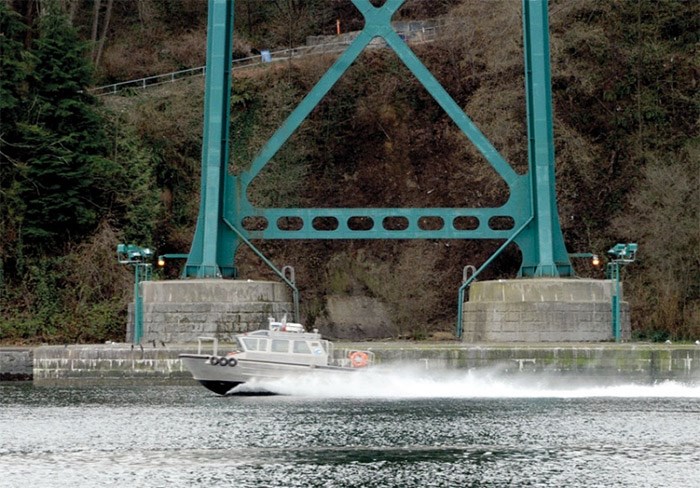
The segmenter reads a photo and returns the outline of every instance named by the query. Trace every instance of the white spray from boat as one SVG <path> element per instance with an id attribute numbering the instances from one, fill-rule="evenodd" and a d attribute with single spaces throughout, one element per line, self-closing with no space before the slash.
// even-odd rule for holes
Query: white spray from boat
<path id="1" fill-rule="evenodd" d="M 306 375 L 267 381 L 263 380 L 234 389 L 231 393 L 261 389 L 284 395 L 321 398 L 568 398 L 613 397 L 625 398 L 636 397 L 663 398 L 700 398 L 700 384 L 689 384 L 676 381 L 665 381 L 652 384 L 622 383 L 611 384 L 589 377 L 563 376 L 555 374 L 527 375 L 522 376 L 484 370 L 459 371 L 455 370 L 422 370 L 412 366 L 391 365 L 378 367 L 352 374 L 324 375 Z"/>

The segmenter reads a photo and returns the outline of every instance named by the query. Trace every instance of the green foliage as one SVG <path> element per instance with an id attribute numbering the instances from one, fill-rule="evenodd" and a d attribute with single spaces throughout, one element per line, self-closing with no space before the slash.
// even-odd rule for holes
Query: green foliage
<path id="1" fill-rule="evenodd" d="M 109 131 L 113 135 L 111 159 L 117 167 L 118 178 L 113 179 L 109 188 L 105 190 L 110 193 L 111 206 L 109 219 L 113 226 L 123 230 L 123 238 L 125 242 L 137 242 L 144 246 L 152 244 L 159 219 L 163 219 L 163 209 L 156 183 L 154 163 L 158 161 L 153 155 L 153 151 L 145 147 L 135 130 L 122 116 L 110 110 L 103 110 L 102 114 Z"/>
<path id="2" fill-rule="evenodd" d="M 700 31 L 700 3 L 672 1 L 605 2 L 590 0 L 563 4 L 561 25 L 567 27 L 553 40 L 555 101 L 560 124 L 556 129 L 564 134 L 565 147 L 558 155 L 559 194 L 566 240 L 573 248 L 604 252 L 614 241 L 640 242 L 640 260 L 628 270 L 626 295 L 632 302 L 634 328 L 646 338 L 664 332 L 674 339 L 692 338 L 700 334 L 697 311 L 700 300 L 698 265 L 698 207 L 689 202 L 698 201 L 697 143 L 690 138 L 697 130 L 700 108 L 697 98 L 694 45 Z"/>
<path id="3" fill-rule="evenodd" d="M 700 153 L 700 140 L 695 139 L 680 153 L 665 160 L 651 159 L 642 172 L 643 177 L 637 185 L 637 190 L 630 198 L 629 212 L 616 218 L 615 227 L 625 235 L 637 239 L 644 256 L 634 270 L 630 270 L 630 281 L 634 287 L 633 308 L 646 319 L 639 325 L 643 331 L 665 330 L 674 338 L 692 338 L 700 334 L 700 324 L 698 312 L 700 292 L 700 233 L 698 227 L 698 203 L 700 199 L 700 186 L 698 164 Z"/>
<path id="4" fill-rule="evenodd" d="M 127 239 L 168 252 L 186 252 L 198 210 L 203 103 L 201 81 L 183 82 L 137 96 L 108 98 L 102 108 L 84 91 L 92 76 L 77 35 L 56 10 L 47 10 L 40 26 L 26 25 L 0 0 L 0 165 L 0 341 L 97 341 L 121 339 L 133 276 L 114 263 L 114 244 Z M 697 49 L 700 15 L 699 2 L 657 1 L 551 0 L 551 27 L 558 195 L 562 227 L 570 252 L 604 252 L 615 241 L 640 242 L 639 260 L 625 270 L 625 296 L 632 304 L 635 337 L 653 340 L 700 338 L 700 264 L 698 236 L 698 142 Z M 393 54 L 379 49 L 363 54 L 254 182 L 249 197 L 260 206 L 395 206 L 422 207 L 499 205 L 508 197 L 506 187 Z M 386 303 L 400 336 L 424 337 L 432 330 L 453 328 L 456 292 L 464 264 L 481 264 L 498 242 L 365 242 L 262 243 L 265 254 L 275 262 L 295 265 L 309 323 L 324 315 L 324 293 L 368 295 Z M 412 48 L 517 171 L 524 172 L 526 145 L 519 2 L 415 1 L 408 1 L 398 16 L 427 18 L 451 10 L 444 39 Z M 139 3 L 139 10 L 121 9 L 113 21 L 115 40 L 106 43 L 105 76 L 126 79 L 168 70 L 169 63 L 198 58 L 191 48 L 204 38 L 203 5 L 197 0 Z M 232 172 L 247 169 L 263 145 L 334 59 L 322 57 L 235 74 L 231 113 Z M 337 18 L 345 29 L 362 27 L 361 17 L 349 1 L 276 2 L 236 1 L 238 47 L 274 48 L 302 44 L 307 34 L 333 34 Z M 510 277 L 519 264 L 518 252 L 508 251 L 487 270 L 484 278 Z M 271 278 L 255 256 L 243 250 L 237 262 L 244 276 Z M 26 28 L 39 34 L 34 44 L 24 49 Z M 81 3 L 76 23 L 89 18 L 88 5 Z"/>
<path id="5" fill-rule="evenodd" d="M 26 96 L 28 85 L 27 81 L 32 67 L 32 60 L 20 41 L 26 29 L 21 22 L 21 17 L 7 6 L 6 2 L 0 2 L 0 78 L 0 297 L 5 293 L 4 279 L 5 273 L 12 273 L 15 267 L 21 266 L 21 246 L 17 245 L 21 224 L 21 216 L 24 211 L 24 203 L 20 197 L 20 162 L 17 157 L 20 151 L 18 122 L 21 118 L 21 109 L 22 101 Z"/>
<path id="6" fill-rule="evenodd" d="M 113 129 L 118 145 L 117 152 L 133 178 L 131 184 L 143 183 L 135 194 L 124 193 L 126 198 L 139 203 L 140 210 L 130 208 L 131 222 L 151 222 L 155 216 L 152 241 L 162 252 L 186 252 L 189 246 L 192 232 L 191 227 L 197 217 L 203 116 L 203 88 L 200 79 L 191 84 L 183 83 L 178 90 L 161 94 L 155 97 L 106 99 L 106 104 L 114 125 Z M 145 213 L 156 212 L 145 220 L 140 217 Z"/>
<path id="7" fill-rule="evenodd" d="M 114 340 L 124 340 L 125 306 L 129 299 L 129 291 L 133 285 L 133 277 L 129 270 L 114 264 L 114 246 L 121 238 L 109 225 L 103 224 L 90 238 L 63 256 L 51 258 L 44 256 L 27 258 L 27 271 L 20 284 L 9 289 L 5 296 L 0 297 L 0 341 L 21 343 L 32 342 L 72 343 L 77 342 L 102 342 L 107 339 Z"/>
<path id="8" fill-rule="evenodd" d="M 0 54 L 2 102 L 0 201 L 2 208 L 0 225 L 0 341 L 90 341 L 121 338 L 129 285 L 109 271 L 115 269 L 114 245 L 125 238 L 149 245 L 161 208 L 154 187 L 152 158 L 132 129 L 119 124 L 119 119 L 108 112 L 101 113 L 96 100 L 85 90 L 91 83 L 91 66 L 84 56 L 84 45 L 54 2 L 47 2 L 36 29 L 38 36 L 27 51 L 19 39 L 26 27 L 20 24 L 20 18 L 0 2 L 0 23 L 3 27 L 2 50 Z M 107 222 L 119 226 L 123 233 L 115 233 Z M 98 256 L 107 257 L 97 264 Z M 114 134 L 113 142 L 107 134 Z"/>
<path id="9" fill-rule="evenodd" d="M 22 23 L 19 14 L 9 8 L 5 2 L 0 2 L 0 43 L 0 95 L 0 122 L 2 126 L 2 135 L 11 128 L 11 124 L 17 119 L 20 102 L 26 87 L 26 81 L 31 65 L 27 60 L 27 56 L 20 40 L 26 28 Z"/>
<path id="10" fill-rule="evenodd" d="M 84 91 L 91 83 L 91 68 L 84 56 L 84 46 L 67 20 L 56 8 L 54 3 L 49 3 L 39 25 L 39 35 L 31 49 L 36 64 L 29 80 L 29 90 L 23 102 L 23 118 L 18 123 L 17 158 L 21 160 L 18 195 L 26 206 L 21 219 L 22 238 L 26 245 L 31 245 L 33 251 L 59 251 L 68 240 L 86 235 L 91 231 L 108 208 L 110 203 L 105 190 L 119 169 L 106 157 L 107 145 L 102 122 L 94 109 L 94 100 Z"/>

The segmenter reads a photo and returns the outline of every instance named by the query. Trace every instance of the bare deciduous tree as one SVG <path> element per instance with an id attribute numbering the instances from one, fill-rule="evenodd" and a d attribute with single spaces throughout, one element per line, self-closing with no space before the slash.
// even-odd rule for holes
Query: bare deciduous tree
<path id="1" fill-rule="evenodd" d="M 91 44 L 92 46 L 91 57 L 94 61 L 95 57 L 97 44 L 97 39 L 99 23 L 99 17 L 101 5 L 101 0 L 94 0 L 93 11 L 92 27 L 91 34 Z"/>
<path id="2" fill-rule="evenodd" d="M 99 66 L 100 60 L 102 56 L 104 45 L 107 35 L 111 18 L 112 11 L 113 5 L 113 0 L 108 0 L 106 11 L 104 17 L 102 31 L 98 42 L 97 51 L 93 59 L 95 67 Z"/>

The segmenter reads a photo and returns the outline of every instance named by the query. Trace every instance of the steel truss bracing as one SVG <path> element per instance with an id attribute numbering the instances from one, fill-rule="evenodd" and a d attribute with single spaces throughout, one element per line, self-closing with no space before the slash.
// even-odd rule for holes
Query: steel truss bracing
<path id="1" fill-rule="evenodd" d="M 556 207 L 547 6 L 547 0 L 523 0 L 523 19 L 528 139 L 528 173 L 518 175 L 478 128 L 421 62 L 406 43 L 391 27 L 391 18 L 406 0 L 387 0 L 382 7 L 375 7 L 367 0 L 351 0 L 365 18 L 365 27 L 265 144 L 247 171 L 235 176 L 228 172 L 229 150 L 229 119 L 234 0 L 209 0 L 206 90 L 200 209 L 195 235 L 184 272 L 185 277 L 235 277 L 234 257 L 239 244 L 256 239 L 494 239 L 517 244 L 523 256 L 520 274 L 524 276 L 570 276 L 573 272 L 563 241 Z M 382 38 L 478 150 L 509 187 L 509 198 L 505 204 L 496 208 L 257 208 L 247 198 L 247 188 L 374 38 Z M 425 218 L 440 222 L 442 227 L 429 230 L 421 228 L 420 221 Z M 264 223 L 261 230 L 248 230 L 244 224 L 249 218 Z M 513 224 L 505 230 L 494 224 L 504 217 Z M 349 224 L 359 218 L 365 224 L 359 230 Z M 386 226 L 387 221 L 401 222 L 401 226 Z M 284 224 L 291 220 L 297 224 L 292 230 Z M 466 218 L 470 226 L 460 225 Z"/>

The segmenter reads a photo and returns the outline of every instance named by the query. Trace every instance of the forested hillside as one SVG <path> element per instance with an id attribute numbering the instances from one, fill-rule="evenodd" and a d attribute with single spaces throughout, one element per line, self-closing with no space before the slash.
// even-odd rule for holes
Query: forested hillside
<path id="1" fill-rule="evenodd" d="M 204 85 L 200 77 L 152 89 L 99 98 L 89 95 L 92 86 L 204 65 L 206 42 L 206 2 L 202 0 L 0 0 L 0 343 L 123 340 L 133 278 L 128 268 L 117 265 L 114 252 L 117 242 L 132 242 L 164 252 L 187 253 L 198 209 Z M 617 242 L 639 242 L 638 260 L 624 271 L 625 293 L 632 306 L 634 337 L 653 340 L 700 339 L 700 216 L 699 62 L 700 2 L 665 0 L 551 0 L 550 11 L 558 201 L 561 225 L 569 252 L 604 252 Z M 259 205 L 333 207 L 404 207 L 495 206 L 507 200 L 507 187 L 391 51 L 377 48 L 364 53 L 255 182 L 250 199 Z M 366 295 L 387 304 L 399 336 L 420 338 L 455 328 L 457 291 L 465 264 L 480 265 L 500 243 L 488 241 L 272 241 L 256 243 L 276 265 L 293 265 L 302 294 L 302 317 L 310 324 L 325 313 L 325 297 L 331 294 Z M 411 47 L 517 172 L 526 171 L 527 155 L 520 2 L 508 0 L 407 0 L 395 20 L 439 18 L 444 22 L 435 41 Z M 240 171 L 334 60 L 332 56 L 317 56 L 235 72 L 232 102 L 232 171 Z M 237 0 L 235 57 L 247 57 L 261 50 L 303 45 L 308 35 L 334 35 L 338 19 L 344 31 L 361 28 L 363 19 L 348 0 Z M 482 278 L 513 278 L 519 266 L 519 251 L 513 246 L 491 264 Z M 243 249 L 236 260 L 242 278 L 274 278 L 254 254 Z M 573 262 L 580 276 L 602 278 L 604 273 L 583 261 Z M 158 277 L 177 276 L 176 266 L 168 266 Z"/>

